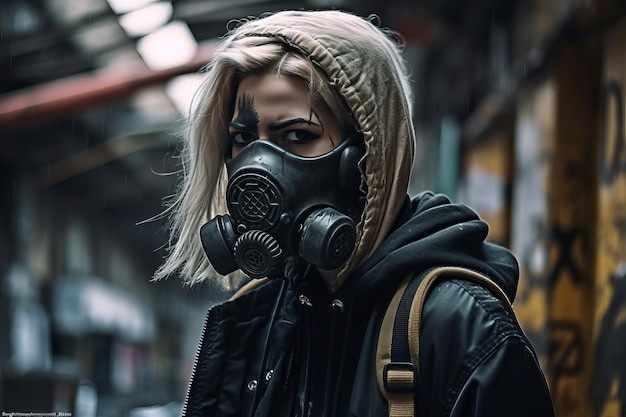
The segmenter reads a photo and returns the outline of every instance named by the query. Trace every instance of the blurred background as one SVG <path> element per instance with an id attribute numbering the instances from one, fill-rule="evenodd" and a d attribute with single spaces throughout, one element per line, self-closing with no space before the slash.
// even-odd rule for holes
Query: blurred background
<path id="1" fill-rule="evenodd" d="M 206 309 L 228 297 L 228 293 L 207 284 L 188 288 L 175 279 L 149 282 L 164 255 L 168 237 L 159 214 L 176 189 L 181 125 L 200 77 L 196 73 L 211 57 L 216 43 L 232 19 L 291 8 L 338 8 L 364 15 L 377 14 L 382 25 L 398 31 L 406 39 L 405 57 L 412 68 L 418 147 L 410 192 L 432 189 L 475 208 L 491 226 L 489 239 L 513 249 L 521 264 L 521 278 L 514 309 L 536 349 L 548 378 L 558 416 L 626 416 L 626 153 L 624 91 L 626 80 L 626 3 L 622 0 L 105 0 L 1 0 L 0 5 L 0 411 L 5 412 L 68 412 L 75 416 L 174 416 L 180 411 Z"/>

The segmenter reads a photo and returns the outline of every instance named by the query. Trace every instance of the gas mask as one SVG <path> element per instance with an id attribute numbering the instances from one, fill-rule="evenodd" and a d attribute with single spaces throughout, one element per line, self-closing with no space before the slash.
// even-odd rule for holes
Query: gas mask
<path id="1" fill-rule="evenodd" d="M 361 177 L 358 163 L 364 153 L 364 146 L 359 136 L 355 133 L 329 152 L 317 157 L 303 157 L 293 154 L 266 140 L 257 140 L 249 144 L 234 158 L 226 158 L 226 166 L 229 178 L 226 194 L 227 205 L 230 214 L 217 216 L 204 225 L 200 232 L 202 244 L 208 259 L 218 273 L 225 275 L 239 269 L 252 278 L 272 277 L 282 275 L 286 260 L 293 256 L 322 269 L 330 270 L 338 268 L 350 257 L 356 242 L 356 230 L 354 222 L 349 216 L 362 207 L 358 198 L 364 194 L 360 191 Z"/>

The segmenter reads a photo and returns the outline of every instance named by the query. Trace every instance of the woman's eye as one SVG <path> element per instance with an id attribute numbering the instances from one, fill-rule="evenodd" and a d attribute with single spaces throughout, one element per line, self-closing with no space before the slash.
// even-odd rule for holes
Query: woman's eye
<path id="1" fill-rule="evenodd" d="M 320 137 L 319 135 L 309 131 L 305 130 L 290 130 L 286 132 L 283 137 L 283 140 L 291 142 L 303 143 L 307 143 L 317 139 Z"/>
<path id="2" fill-rule="evenodd" d="M 231 136 L 234 145 L 241 147 L 248 145 L 248 144 L 257 139 L 255 134 L 250 133 L 242 131 L 241 131 L 239 132 L 235 132 L 231 134 Z"/>

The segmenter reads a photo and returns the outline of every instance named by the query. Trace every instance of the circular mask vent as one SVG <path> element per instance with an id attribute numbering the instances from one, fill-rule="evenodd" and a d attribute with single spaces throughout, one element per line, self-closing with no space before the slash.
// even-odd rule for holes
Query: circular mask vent
<path id="1" fill-rule="evenodd" d="M 230 185 L 227 193 L 228 197 L 228 204 L 231 215 L 238 219 L 250 229 L 268 230 L 274 227 L 279 220 L 282 208 L 280 191 L 276 185 L 265 177 L 252 173 L 248 173 L 234 180 Z"/>

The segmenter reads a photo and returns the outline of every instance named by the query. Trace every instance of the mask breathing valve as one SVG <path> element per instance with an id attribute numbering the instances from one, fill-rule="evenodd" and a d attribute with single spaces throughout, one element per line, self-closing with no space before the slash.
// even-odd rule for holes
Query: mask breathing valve
<path id="1" fill-rule="evenodd" d="M 259 230 L 250 230 L 241 235 L 236 241 L 234 247 L 234 254 L 237 264 L 252 278 L 260 278 L 269 276 L 273 276 L 282 272 L 282 258 L 283 252 L 277 240 L 266 232 Z"/>

